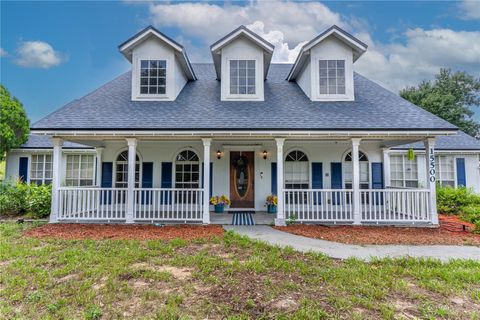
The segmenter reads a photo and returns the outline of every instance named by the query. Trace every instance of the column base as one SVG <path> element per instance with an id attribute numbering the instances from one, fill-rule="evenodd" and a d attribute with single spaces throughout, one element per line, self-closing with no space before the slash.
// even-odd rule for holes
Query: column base
<path id="1" fill-rule="evenodd" d="M 286 226 L 286 220 L 282 218 L 275 218 L 274 221 L 275 226 Z"/>

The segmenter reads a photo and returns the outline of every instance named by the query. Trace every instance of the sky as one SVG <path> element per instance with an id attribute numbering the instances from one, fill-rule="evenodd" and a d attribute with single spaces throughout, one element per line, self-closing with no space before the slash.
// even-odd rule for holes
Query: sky
<path id="1" fill-rule="evenodd" d="M 1 1 L 0 8 L 0 82 L 23 103 L 29 117 L 33 123 L 71 101 L 80 98 L 130 69 L 130 63 L 118 52 L 118 45 L 146 26 L 152 25 L 186 47 L 191 62 L 211 62 L 210 45 L 235 28 L 243 24 L 275 45 L 273 62 L 284 63 L 293 62 L 302 45 L 332 25 L 337 24 L 369 45 L 368 51 L 354 64 L 355 70 L 394 92 L 432 78 L 443 67 L 469 73 L 480 78 L 480 0 L 456 1 L 359 1 L 297 2 L 288 1 L 208 2 L 99 1 Z M 480 121 L 480 106 L 475 117 Z"/>

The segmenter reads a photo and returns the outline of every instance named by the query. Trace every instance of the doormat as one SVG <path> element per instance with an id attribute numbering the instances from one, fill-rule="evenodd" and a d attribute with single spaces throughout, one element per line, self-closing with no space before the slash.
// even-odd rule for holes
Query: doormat
<path id="1" fill-rule="evenodd" d="M 255 222 L 252 213 L 244 212 L 237 212 L 233 213 L 232 221 L 232 225 L 255 225 Z"/>

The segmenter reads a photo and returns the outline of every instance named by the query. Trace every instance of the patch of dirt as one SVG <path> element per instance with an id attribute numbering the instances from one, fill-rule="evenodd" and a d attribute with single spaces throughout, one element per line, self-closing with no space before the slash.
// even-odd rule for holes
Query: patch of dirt
<path id="1" fill-rule="evenodd" d="M 408 227 L 352 226 L 333 226 L 313 225 L 299 224 L 282 227 L 274 227 L 278 230 L 302 236 L 332 241 L 349 244 L 358 244 L 362 245 L 375 244 L 400 244 L 423 245 L 467 245 L 480 246 L 480 235 L 471 233 L 471 224 L 462 221 L 455 217 L 454 219 L 440 215 L 440 228 L 434 228 Z M 463 230 L 462 224 L 466 224 L 466 231 Z M 445 223 L 446 219 L 450 222 Z"/>
<path id="2" fill-rule="evenodd" d="M 285 312 L 292 312 L 296 310 L 298 308 L 299 304 L 295 301 L 289 298 L 285 298 L 287 299 L 282 299 L 275 302 L 273 305 L 274 308 Z"/>
<path id="3" fill-rule="evenodd" d="M 50 238 L 72 240 L 94 239 L 97 240 L 103 239 L 134 240 L 148 240 L 152 239 L 159 240 L 164 240 L 181 239 L 190 240 L 217 237 L 222 237 L 224 232 L 223 228 L 218 225 L 210 225 L 206 226 L 200 225 L 177 225 L 169 226 L 139 225 L 111 224 L 48 224 L 27 230 L 24 235 L 28 237 L 41 238 Z"/>
<path id="4" fill-rule="evenodd" d="M 79 279 L 79 275 L 75 273 L 74 274 L 70 274 L 56 280 L 57 285 L 58 284 L 67 282 L 71 280 L 77 280 Z"/>
<path id="5" fill-rule="evenodd" d="M 150 271 L 165 272 L 170 273 L 174 278 L 180 280 L 184 280 L 191 277 L 192 273 L 193 270 L 188 268 L 181 268 L 173 266 L 166 266 L 164 265 L 160 266 L 144 263 L 137 263 L 130 266 L 135 269 L 152 270 Z"/>

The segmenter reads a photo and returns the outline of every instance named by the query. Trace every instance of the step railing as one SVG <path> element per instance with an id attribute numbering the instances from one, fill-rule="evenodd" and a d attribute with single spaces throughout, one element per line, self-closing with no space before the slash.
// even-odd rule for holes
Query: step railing
<path id="1" fill-rule="evenodd" d="M 95 221 L 100 220 L 104 221 L 125 220 L 125 216 L 127 199 L 127 188 L 110 188 L 88 187 L 62 187 L 58 188 L 59 204 L 58 220 L 74 220 L 74 221 L 89 220 Z"/>
<path id="2" fill-rule="evenodd" d="M 185 222 L 192 221 L 202 221 L 203 211 L 203 194 L 204 190 L 200 188 L 196 189 L 162 188 L 136 188 L 134 192 L 134 220 L 143 221 L 181 221 Z"/>
<path id="3" fill-rule="evenodd" d="M 353 213 L 352 200 L 352 190 L 346 189 L 286 189 L 284 192 L 284 204 L 285 218 L 301 222 L 349 222 L 353 221 L 352 211 Z"/>
<path id="4" fill-rule="evenodd" d="M 392 222 L 396 223 L 413 222 L 428 222 L 431 220 L 430 213 L 430 201 L 429 203 L 430 191 L 427 189 L 391 189 L 378 189 L 360 190 L 361 210 L 361 220 L 364 222 Z"/>

